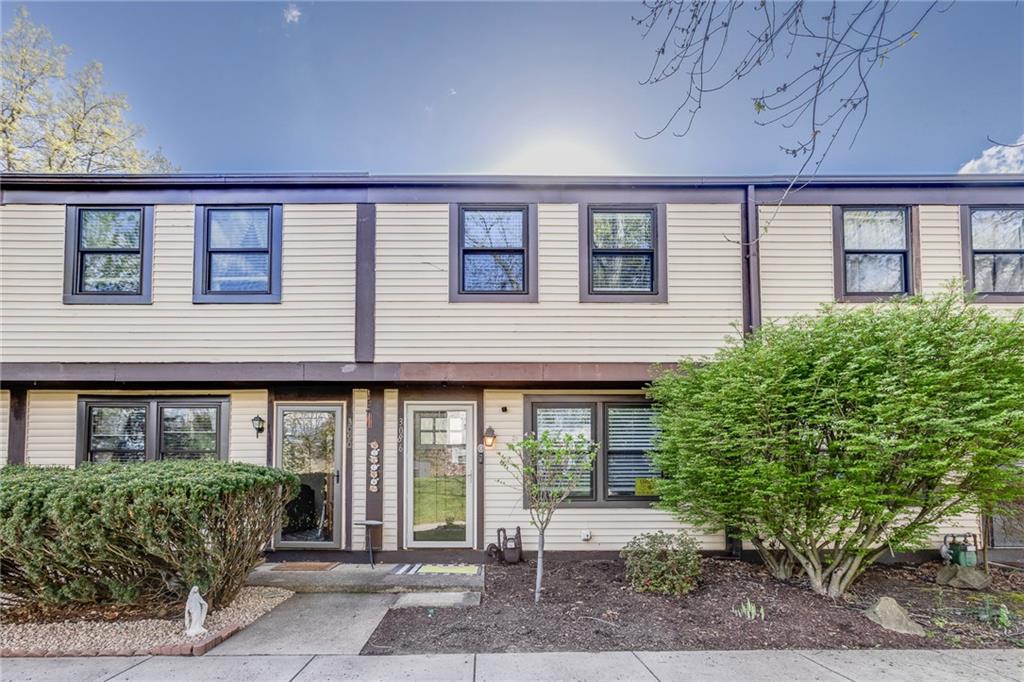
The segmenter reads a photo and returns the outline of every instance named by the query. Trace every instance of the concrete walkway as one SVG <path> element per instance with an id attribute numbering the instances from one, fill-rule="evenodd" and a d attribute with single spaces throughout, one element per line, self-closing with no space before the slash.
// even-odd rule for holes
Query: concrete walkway
<path id="1" fill-rule="evenodd" d="M 292 571 L 274 570 L 282 564 L 266 563 L 259 566 L 250 573 L 247 579 L 248 585 L 279 587 L 302 593 L 395 593 L 421 591 L 433 591 L 482 592 L 484 587 L 484 568 L 474 575 L 460 574 L 436 574 L 420 573 L 399 575 L 392 573 L 397 564 L 378 564 L 372 569 L 366 564 L 340 564 L 328 570 L 316 571 Z"/>
<path id="2" fill-rule="evenodd" d="M 474 682 L 517 680 L 544 682 L 575 680 L 625 680 L 641 682 L 696 681 L 709 682 L 741 680 L 747 682 L 783 680 L 836 682 L 889 680 L 905 682 L 960 682 L 980 680 L 1019 682 L 1024 679 L 1024 650 L 891 651 L 848 650 L 844 651 L 732 651 L 464 654 L 404 656 L 309 655 L 208 655 L 204 657 L 13 659 L 0 660 L 0 680 L 26 682 L 164 682 L 168 680 L 270 682 L 322 682 L 326 680 L 398 680 Z"/>

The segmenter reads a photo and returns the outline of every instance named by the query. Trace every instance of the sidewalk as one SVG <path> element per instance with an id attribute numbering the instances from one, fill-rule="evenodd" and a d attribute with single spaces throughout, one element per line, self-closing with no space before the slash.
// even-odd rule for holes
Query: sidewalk
<path id="1" fill-rule="evenodd" d="M 641 682 L 691 681 L 754 682 L 781 680 L 837 682 L 891 680 L 910 682 L 960 682 L 982 680 L 1019 682 L 1024 679 L 1024 650 L 888 651 L 854 650 L 846 651 L 733 651 L 459 654 L 416 656 L 293 655 L 118 658 L 6 659 L 0 662 L 0 679 L 21 682 L 165 682 L 169 680 L 271 682 L 322 682 L 326 680 L 397 680 L 475 682 L 510 680 L 549 682 L 568 680 L 625 680 Z"/>

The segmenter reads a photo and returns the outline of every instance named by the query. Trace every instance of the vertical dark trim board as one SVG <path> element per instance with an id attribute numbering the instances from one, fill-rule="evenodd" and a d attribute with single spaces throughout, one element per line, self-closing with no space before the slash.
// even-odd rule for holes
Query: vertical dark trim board
<path id="1" fill-rule="evenodd" d="M 356 362 L 373 362 L 375 355 L 375 308 L 376 244 L 376 204 L 359 203 L 357 207 L 356 246 L 355 346 L 354 353 Z"/>
<path id="2" fill-rule="evenodd" d="M 24 464 L 26 460 L 25 454 L 26 436 L 27 390 L 23 388 L 11 388 L 9 394 L 9 402 L 7 452 L 7 464 Z"/>

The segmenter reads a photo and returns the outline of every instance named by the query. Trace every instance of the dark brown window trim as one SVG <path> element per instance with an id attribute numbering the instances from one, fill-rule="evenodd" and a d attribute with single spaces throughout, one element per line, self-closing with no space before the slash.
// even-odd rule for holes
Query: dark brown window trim
<path id="1" fill-rule="evenodd" d="M 962 269 L 965 292 L 974 296 L 975 302 L 984 303 L 1024 303 L 1024 292 L 1018 293 L 1007 292 L 993 293 L 975 292 L 973 284 L 974 280 L 974 266 L 973 234 L 971 223 L 971 214 L 973 210 L 998 210 L 1002 209 L 1017 210 L 1024 210 L 1024 205 L 1003 204 L 993 205 L 972 204 L 960 206 L 961 256 Z"/>
<path id="2" fill-rule="evenodd" d="M 834 287 L 835 301 L 840 302 L 873 302 L 884 301 L 896 297 L 913 295 L 917 288 L 917 276 L 916 259 L 919 252 L 917 235 L 919 231 L 917 206 L 873 204 L 869 205 L 833 205 L 832 210 L 832 228 Z M 906 246 L 904 281 L 905 291 L 889 293 L 851 293 L 846 291 L 844 229 L 843 211 L 848 210 L 876 210 L 901 210 L 905 212 Z"/>
<path id="3" fill-rule="evenodd" d="M 143 305 L 152 303 L 153 222 L 153 205 L 67 205 L 66 210 L 63 304 Z M 140 237 L 141 279 L 139 293 L 80 293 L 79 242 L 80 210 L 91 208 L 110 210 L 136 210 L 142 212 L 142 221 Z"/>
<path id="4" fill-rule="evenodd" d="M 216 303 L 241 303 L 264 304 L 281 302 L 282 278 L 282 239 L 283 211 L 281 204 L 205 204 L 195 206 L 193 303 L 199 304 Z M 269 291 L 252 293 L 231 292 L 227 293 L 211 292 L 207 291 L 208 275 L 208 251 L 206 247 L 208 238 L 207 212 L 212 209 L 267 209 L 270 214 L 269 255 Z"/>
<path id="5" fill-rule="evenodd" d="M 538 212 L 537 203 L 523 204 L 469 203 L 450 203 L 449 208 L 449 302 L 505 302 L 534 303 L 538 302 Z M 525 263 L 524 284 L 527 289 L 523 292 L 465 292 L 462 288 L 462 215 L 464 211 L 473 209 L 492 210 L 524 210 L 526 219 L 524 251 L 526 255 Z"/>
<path id="6" fill-rule="evenodd" d="M 89 419 L 89 408 L 93 406 L 146 406 L 146 434 L 145 457 L 147 462 L 159 460 L 160 449 L 161 421 L 159 411 L 161 406 L 215 406 L 219 408 L 217 414 L 217 458 L 226 461 L 229 456 L 230 398 L 226 396 L 153 395 L 149 396 L 121 395 L 98 395 L 78 395 L 76 433 L 76 467 L 88 461 Z"/>
<path id="7" fill-rule="evenodd" d="M 653 204 L 642 204 L 620 203 L 615 204 L 579 203 L 579 230 L 578 234 L 579 250 L 579 300 L 583 303 L 668 303 L 667 253 L 667 205 L 663 203 Z M 652 280 L 654 290 L 650 292 L 624 293 L 615 292 L 605 293 L 594 293 L 591 289 L 591 231 L 592 215 L 595 210 L 646 210 L 653 211 L 655 220 L 654 241 L 654 256 Z"/>
<path id="8" fill-rule="evenodd" d="M 602 443 L 592 471 L 592 495 L 586 498 L 570 497 L 565 504 L 565 508 L 651 508 L 657 498 L 623 496 L 619 497 L 608 497 L 606 493 L 607 483 L 607 431 L 604 411 L 607 405 L 650 404 L 649 400 L 643 395 L 587 394 L 563 394 L 557 395 L 535 394 L 525 394 L 523 401 L 524 432 L 535 433 L 534 406 L 592 406 L 594 413 L 593 429 L 595 434 L 602 434 Z M 524 490 L 523 503 L 526 509 L 526 499 Z"/>

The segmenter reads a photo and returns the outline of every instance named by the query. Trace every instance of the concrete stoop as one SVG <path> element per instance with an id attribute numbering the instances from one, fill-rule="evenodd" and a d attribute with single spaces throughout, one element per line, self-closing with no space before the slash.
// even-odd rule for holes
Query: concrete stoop
<path id="1" fill-rule="evenodd" d="M 374 568 L 364 564 L 339 564 L 327 570 L 272 570 L 278 564 L 264 563 L 252 571 L 246 580 L 248 585 L 278 587 L 301 593 L 386 593 L 429 592 L 482 593 L 484 588 L 484 567 L 475 575 L 455 573 L 410 573 L 394 574 L 397 564 L 379 564 Z"/>

